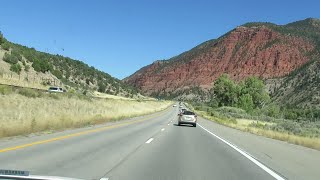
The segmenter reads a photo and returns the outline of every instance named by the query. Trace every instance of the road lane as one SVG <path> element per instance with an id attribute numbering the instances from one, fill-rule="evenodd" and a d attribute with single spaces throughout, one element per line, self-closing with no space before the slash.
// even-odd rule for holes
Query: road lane
<path id="1" fill-rule="evenodd" d="M 247 158 L 217 138 L 199 127 L 176 126 L 178 108 L 170 108 L 165 111 L 151 115 L 99 126 L 65 131 L 47 135 L 35 136 L 27 138 L 14 138 L 10 140 L 0 140 L 0 149 L 71 134 L 99 129 L 105 126 L 114 126 L 124 123 L 128 124 L 85 134 L 65 139 L 0 153 L 0 169 L 12 169 L 29 170 L 32 174 L 41 175 L 62 176 L 86 179 L 99 179 L 103 177 L 112 179 L 275 179 Z M 294 146 L 281 142 L 228 128 L 206 120 L 199 117 L 199 123 L 207 129 L 248 152 L 279 175 L 292 179 L 317 179 L 318 175 L 317 167 L 319 151 Z M 292 156 L 292 152 L 301 153 L 298 158 L 301 162 L 296 162 Z M 264 154 L 269 154 L 272 159 L 266 159 Z M 291 158 L 283 160 L 282 156 Z M 305 161 L 300 157 L 307 157 Z M 279 149 L 287 152 L 279 152 Z M 127 123 L 135 121 L 137 123 Z"/>
<path id="2" fill-rule="evenodd" d="M 173 115 L 176 114 L 176 110 L 170 109 L 160 116 L 141 122 L 113 129 L 109 129 L 79 136 L 52 142 L 6 152 L 0 153 L 0 169 L 12 169 L 29 170 L 32 174 L 43 175 L 65 176 L 70 177 L 86 179 L 97 179 L 101 177 L 123 159 L 135 151 L 135 149 L 145 142 L 145 141 L 158 132 L 160 132 L 162 127 L 167 125 L 170 121 Z M 32 142 L 32 138 L 28 141 Z M 39 137 L 34 138 L 39 139 Z"/>
<path id="3" fill-rule="evenodd" d="M 215 179 L 262 179 L 274 179 L 274 178 L 240 154 L 225 144 L 204 131 L 200 128 L 196 128 L 189 126 L 178 126 L 174 123 L 164 132 L 153 137 L 154 139 L 151 144 L 146 144 L 141 147 L 125 161 L 124 161 L 105 176 L 111 180 L 134 179 L 146 180 L 149 179 L 174 179 L 183 180 L 206 179 L 210 180 Z"/>

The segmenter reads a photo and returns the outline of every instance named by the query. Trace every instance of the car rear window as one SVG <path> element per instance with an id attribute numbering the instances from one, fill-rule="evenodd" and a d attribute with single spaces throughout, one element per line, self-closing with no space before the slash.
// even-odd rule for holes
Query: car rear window
<path id="1" fill-rule="evenodd" d="M 188 111 L 184 111 L 183 114 L 186 115 L 195 115 L 194 112 Z"/>

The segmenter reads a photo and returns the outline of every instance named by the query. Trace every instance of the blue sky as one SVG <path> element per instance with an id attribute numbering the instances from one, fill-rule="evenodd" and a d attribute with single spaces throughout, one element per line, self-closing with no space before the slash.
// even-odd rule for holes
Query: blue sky
<path id="1" fill-rule="evenodd" d="M 320 2 L 316 0 L 306 0 L 302 1 L 276 0 L 261 1 L 253 0 L 224 0 L 218 1 L 210 0 L 130 0 L 125 1 L 119 0 L 56 0 L 52 1 L 46 0 L 1 0 L 0 21 L 0 29 L 7 39 L 13 42 L 35 48 L 39 50 L 55 54 L 59 54 L 83 61 L 88 64 L 106 72 L 117 78 L 121 79 L 133 73 L 141 67 L 149 64 L 158 59 L 166 59 L 179 54 L 207 40 L 216 38 L 237 26 L 249 22 L 256 21 L 271 22 L 282 24 L 311 17 L 320 18 Z"/>

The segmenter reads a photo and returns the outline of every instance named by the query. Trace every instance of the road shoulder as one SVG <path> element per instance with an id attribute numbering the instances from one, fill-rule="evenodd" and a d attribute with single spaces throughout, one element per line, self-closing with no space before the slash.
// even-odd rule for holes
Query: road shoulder
<path id="1" fill-rule="evenodd" d="M 320 160 L 320 151 L 296 145 L 290 144 L 289 143 L 260 136 L 227 127 L 205 119 L 200 117 L 198 123 L 203 126 L 210 131 L 230 142 L 245 151 L 258 160 L 279 174 L 288 179 L 316 179 L 320 176 L 320 172 L 318 168 Z"/>

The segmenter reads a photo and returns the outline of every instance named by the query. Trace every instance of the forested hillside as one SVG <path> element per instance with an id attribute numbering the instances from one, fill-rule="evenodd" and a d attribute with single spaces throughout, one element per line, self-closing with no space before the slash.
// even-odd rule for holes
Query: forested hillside
<path id="1" fill-rule="evenodd" d="M 47 53 L 38 51 L 33 48 L 31 48 L 10 42 L 0 33 L 0 50 L 4 53 L 3 57 L 3 61 L 10 64 L 10 71 L 19 74 L 23 72 L 28 72 L 32 69 L 39 74 L 43 73 L 47 74 L 51 74 L 55 76 L 65 87 L 69 89 L 71 88 L 84 91 L 89 90 L 95 90 L 115 95 L 132 96 L 138 93 L 138 91 L 130 86 L 111 76 L 110 75 L 84 63 L 84 62 L 59 55 L 54 55 Z M 47 80 L 43 80 L 42 84 L 47 85 L 54 85 L 51 81 Z"/>

